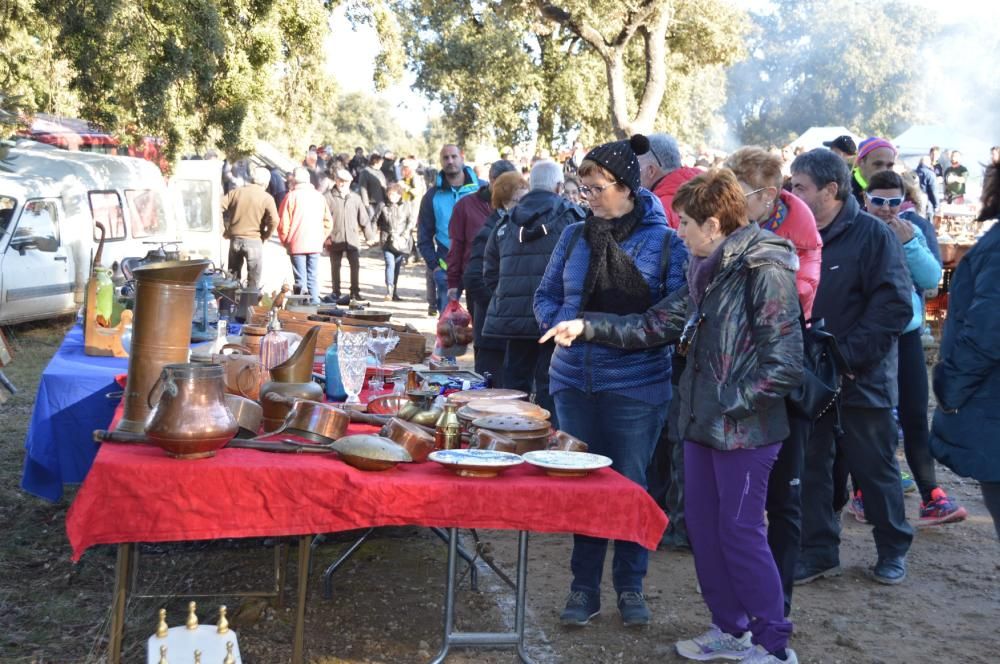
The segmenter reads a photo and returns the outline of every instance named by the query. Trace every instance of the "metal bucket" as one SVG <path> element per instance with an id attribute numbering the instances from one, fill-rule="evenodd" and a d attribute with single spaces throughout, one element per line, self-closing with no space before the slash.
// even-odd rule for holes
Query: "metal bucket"
<path id="1" fill-rule="evenodd" d="M 133 330 L 126 388 L 124 413 L 115 430 L 137 433 L 143 433 L 150 408 L 146 399 L 166 364 L 185 363 L 188 358 L 196 281 L 210 264 L 208 260 L 155 262 L 135 269 L 136 289 Z"/>

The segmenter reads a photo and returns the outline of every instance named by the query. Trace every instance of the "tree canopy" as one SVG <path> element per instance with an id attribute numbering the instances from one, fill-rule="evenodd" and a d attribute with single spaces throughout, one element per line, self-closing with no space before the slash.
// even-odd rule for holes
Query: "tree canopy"
<path id="1" fill-rule="evenodd" d="M 312 102 L 331 94 L 330 82 L 323 72 L 323 43 L 330 11 L 338 0 L 211 0 L 181 3 L 170 0 L 147 0 L 131 3 L 91 2 L 84 0 L 12 0 L 3 29 L 4 54 L 0 59 L 0 78 L 10 90 L 24 96 L 26 111 L 54 108 L 53 93 L 67 94 L 38 72 L 64 66 L 69 93 L 75 94 L 77 104 L 59 104 L 59 112 L 78 113 L 120 136 L 155 135 L 166 139 L 168 156 L 193 146 L 214 144 L 231 153 L 247 152 L 272 114 L 289 133 L 300 134 L 314 119 Z"/>
<path id="2" fill-rule="evenodd" d="M 523 0 L 490 0 L 443 3 L 432 0 L 383 0 L 365 5 L 385 17 L 384 7 L 393 11 L 389 37 L 399 34 L 407 65 L 416 75 L 416 88 L 441 105 L 458 141 L 489 138 L 500 144 L 516 144 L 537 132 L 540 144 L 547 146 L 574 133 L 591 142 L 661 128 L 689 138 L 703 135 L 723 99 L 718 93 L 722 66 L 731 63 L 742 53 L 743 14 L 722 0 L 651 0 L 624 2 L 617 0 L 565 0 L 560 3 Z"/>
<path id="3" fill-rule="evenodd" d="M 891 0 L 880 3 L 858 3 L 851 0 L 777 0 L 765 12 L 752 15 L 756 28 L 748 42 L 748 58 L 729 69 L 726 116 L 742 144 L 782 144 L 811 126 L 842 125 L 858 131 L 893 136 L 919 118 L 919 111 L 925 104 L 922 46 L 935 32 L 930 18 L 910 3 Z"/>

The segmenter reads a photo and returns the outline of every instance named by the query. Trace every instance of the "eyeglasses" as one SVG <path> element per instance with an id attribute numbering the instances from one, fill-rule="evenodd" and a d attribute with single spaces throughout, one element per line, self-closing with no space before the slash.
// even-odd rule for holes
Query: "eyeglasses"
<path id="1" fill-rule="evenodd" d="M 676 354 L 684 358 L 687 354 L 691 344 L 695 338 L 698 330 L 706 315 L 696 313 L 686 323 L 676 348 Z"/>
<path id="2" fill-rule="evenodd" d="M 761 187 L 749 192 L 747 192 L 744 194 L 746 198 L 748 198 L 758 193 L 767 189 L 769 187 Z"/>
<path id="3" fill-rule="evenodd" d="M 590 186 L 582 185 L 578 187 L 579 194 L 584 198 L 588 198 L 592 195 L 599 195 L 603 193 L 603 191 L 613 186 L 613 184 L 602 186 Z"/>
<path id="4" fill-rule="evenodd" d="M 897 207 L 901 205 L 904 200 L 904 196 L 892 197 L 873 196 L 866 194 L 866 196 L 873 206 L 879 208 L 887 205 L 890 207 Z"/>

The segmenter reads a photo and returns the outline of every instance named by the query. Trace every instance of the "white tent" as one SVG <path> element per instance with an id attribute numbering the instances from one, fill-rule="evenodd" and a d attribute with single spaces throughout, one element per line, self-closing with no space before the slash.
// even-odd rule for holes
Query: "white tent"
<path id="1" fill-rule="evenodd" d="M 986 140 L 965 135 L 960 131 L 944 125 L 914 125 L 893 139 L 893 143 L 897 146 L 900 156 L 909 163 L 914 156 L 918 162 L 920 157 L 928 154 L 930 147 L 937 146 L 942 150 L 941 159 L 947 159 L 949 151 L 957 149 L 961 152 L 965 165 L 974 171 L 979 170 L 972 167 L 975 163 L 989 164 L 991 144 Z"/>
<path id="2" fill-rule="evenodd" d="M 808 129 L 785 147 L 793 151 L 800 146 L 807 151 L 818 147 L 823 147 L 823 142 L 832 140 L 842 135 L 849 135 L 853 137 L 856 144 L 865 138 L 841 126 L 825 126 L 823 127 L 815 126 Z"/>

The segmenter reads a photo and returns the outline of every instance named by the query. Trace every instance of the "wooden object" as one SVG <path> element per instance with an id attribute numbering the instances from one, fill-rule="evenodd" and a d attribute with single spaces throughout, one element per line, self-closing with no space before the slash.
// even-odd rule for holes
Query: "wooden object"
<path id="1" fill-rule="evenodd" d="M 378 323 L 346 317 L 334 319 L 339 322 L 321 322 L 308 319 L 310 313 L 284 310 L 278 310 L 278 319 L 283 329 L 305 336 L 309 329 L 316 326 L 320 327 L 317 350 L 323 352 L 335 341 L 338 327 L 343 326 L 346 331 L 354 331 L 365 330 L 370 327 L 390 327 L 398 333 L 400 340 L 396 348 L 387 354 L 386 361 L 414 364 L 422 363 L 429 354 L 426 337 L 407 326 L 391 323 Z M 248 322 L 255 325 L 265 325 L 267 320 L 267 310 L 259 307 L 251 307 Z"/>

